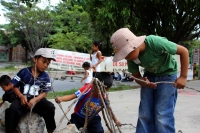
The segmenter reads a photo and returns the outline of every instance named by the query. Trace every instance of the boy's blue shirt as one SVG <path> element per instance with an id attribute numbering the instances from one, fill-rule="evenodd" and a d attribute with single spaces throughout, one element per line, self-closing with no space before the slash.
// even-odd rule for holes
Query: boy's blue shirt
<path id="1" fill-rule="evenodd" d="M 22 69 L 17 73 L 12 80 L 12 84 L 13 82 L 14 87 L 18 87 L 21 93 L 23 94 L 25 84 L 26 85 L 30 85 L 30 87 L 35 85 L 36 86 L 40 88 L 39 95 L 42 92 L 47 92 L 51 90 L 51 85 L 49 76 L 45 71 L 40 73 L 36 79 L 34 83 L 34 78 L 32 74 L 31 67 L 32 69 L 32 66 L 27 68 Z"/>

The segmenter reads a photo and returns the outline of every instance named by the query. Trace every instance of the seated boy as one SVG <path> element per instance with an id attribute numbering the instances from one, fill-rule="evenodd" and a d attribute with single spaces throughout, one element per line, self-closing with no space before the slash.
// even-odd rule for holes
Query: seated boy
<path id="1" fill-rule="evenodd" d="M 33 59 L 34 63 L 34 65 L 30 67 L 20 70 L 17 74 L 12 80 L 13 88 L 14 93 L 16 94 L 17 98 L 13 100 L 10 106 L 5 112 L 5 123 L 6 133 L 13 133 L 15 130 L 21 117 L 22 117 L 28 112 L 32 109 L 32 111 L 38 114 L 43 117 L 46 124 L 46 126 L 48 133 L 53 133 L 56 127 L 54 118 L 55 112 L 55 108 L 53 104 L 45 98 L 47 94 L 47 92 L 51 90 L 51 86 L 50 79 L 48 75 L 45 71 L 47 68 L 51 60 L 55 60 L 52 56 L 50 51 L 45 48 L 41 48 L 36 51 L 36 52 Z"/>
<path id="2" fill-rule="evenodd" d="M 5 92 L 3 96 L 2 97 L 2 101 L 4 102 L 1 103 L 0 104 L 0 108 L 5 101 L 7 101 L 11 103 L 16 97 L 16 96 L 13 91 L 13 89 L 12 91 L 13 86 L 11 82 L 11 78 L 7 75 L 2 75 L 0 78 L 0 86 Z"/>
<path id="3" fill-rule="evenodd" d="M 92 84 L 89 89 L 81 96 L 75 107 L 74 112 L 71 116 L 71 118 L 70 122 L 73 124 L 75 124 L 78 129 L 84 126 L 85 119 L 86 113 L 86 104 L 89 99 L 90 96 L 92 91 Z M 101 119 L 99 115 L 97 115 L 88 123 L 87 127 L 87 131 L 90 133 L 104 133 L 104 131 L 101 123 Z M 94 94 L 91 100 L 90 106 L 89 109 L 89 117 L 91 117 L 95 112 L 95 111 L 99 109 L 101 105 L 100 100 L 100 98 L 98 98 L 98 90 L 99 89 L 95 88 Z M 107 86 L 107 92 L 112 85 L 113 81 L 112 77 L 109 73 L 103 72 L 102 72 L 98 74 L 96 78 L 105 83 L 103 84 Z M 57 103 L 59 103 L 63 101 L 69 101 L 76 98 L 77 97 L 86 89 L 87 89 L 88 86 L 86 85 L 76 92 L 74 93 L 76 94 L 67 95 L 62 97 L 58 97 L 56 100 Z M 121 124 L 117 119 L 118 118 L 113 117 L 113 119 L 118 125 L 122 125 Z"/>

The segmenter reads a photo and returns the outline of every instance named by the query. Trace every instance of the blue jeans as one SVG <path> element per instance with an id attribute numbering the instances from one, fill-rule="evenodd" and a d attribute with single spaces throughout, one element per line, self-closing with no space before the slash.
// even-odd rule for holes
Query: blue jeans
<path id="1" fill-rule="evenodd" d="M 158 84 L 156 88 L 152 89 L 147 87 L 141 87 L 141 92 L 140 97 L 141 99 L 139 109 L 139 115 L 137 124 L 136 133 L 175 133 L 174 111 L 177 97 L 177 89 L 172 85 L 174 84 Z M 177 77 L 177 73 L 172 75 L 163 76 L 159 76 L 143 75 L 148 78 L 150 82 L 167 81 L 175 81 Z"/>

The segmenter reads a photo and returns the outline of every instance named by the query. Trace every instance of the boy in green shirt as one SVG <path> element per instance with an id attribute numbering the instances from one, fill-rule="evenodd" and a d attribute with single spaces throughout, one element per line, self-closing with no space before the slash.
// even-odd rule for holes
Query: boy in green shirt
<path id="1" fill-rule="evenodd" d="M 111 40 L 112 47 L 114 48 L 115 54 L 113 61 L 116 62 L 126 58 L 128 65 L 128 71 L 132 73 L 133 76 L 147 82 L 143 82 L 136 80 L 137 83 L 141 85 L 141 93 L 139 111 L 139 115 L 137 124 L 136 133 L 175 133 L 174 120 L 174 112 L 177 96 L 177 89 L 175 88 L 183 89 L 186 83 L 189 60 L 188 50 L 185 48 L 172 42 L 167 40 L 166 38 L 152 35 L 148 36 L 135 36 L 128 28 L 123 28 L 118 30 L 112 35 Z M 180 77 L 177 78 L 177 63 L 173 55 L 176 54 L 180 55 L 181 66 L 181 70 Z M 176 82 L 173 84 L 156 84 L 153 82 L 158 82 L 163 81 Z M 145 71 L 143 78 L 139 71 L 139 66 L 144 67 Z"/>

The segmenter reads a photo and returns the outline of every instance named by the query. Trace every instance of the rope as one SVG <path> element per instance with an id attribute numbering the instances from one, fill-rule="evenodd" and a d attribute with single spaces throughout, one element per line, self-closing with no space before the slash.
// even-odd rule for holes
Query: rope
<path id="1" fill-rule="evenodd" d="M 67 114 L 71 109 L 76 102 L 77 104 L 77 102 L 83 94 L 87 91 L 88 91 L 88 90 L 93 82 L 94 81 L 94 77 L 91 82 L 89 83 L 91 84 L 88 84 L 87 88 L 74 100 L 70 106 L 68 106 L 68 108 L 66 112 L 65 111 L 66 116 Z M 61 118 L 59 123 L 58 124 L 56 129 L 54 130 L 57 131 L 62 123 L 62 121 L 63 121 L 65 116 L 63 115 Z"/>
<path id="2" fill-rule="evenodd" d="M 52 85 L 54 81 L 54 79 L 52 80 L 52 78 L 51 78 L 51 74 L 49 76 L 50 77 L 50 81 L 51 81 L 51 89 L 53 93 L 54 99 L 56 99 L 57 97 L 55 91 L 54 92 L 53 85 Z M 59 106 L 61 110 L 63 112 L 65 118 L 68 120 L 68 122 L 70 122 L 69 118 L 67 117 L 67 114 L 64 112 L 64 110 L 62 106 L 60 103 L 57 103 Z M 56 74 L 55 77 L 56 77 L 57 74 L 57 71 L 56 71 Z M 57 128 L 55 129 L 56 132 Z M 52 81 L 51 80 L 52 80 Z"/>

